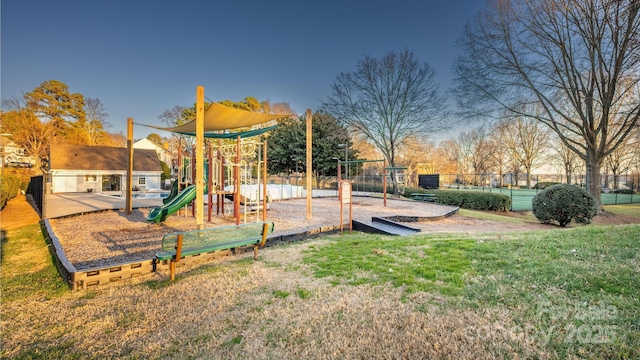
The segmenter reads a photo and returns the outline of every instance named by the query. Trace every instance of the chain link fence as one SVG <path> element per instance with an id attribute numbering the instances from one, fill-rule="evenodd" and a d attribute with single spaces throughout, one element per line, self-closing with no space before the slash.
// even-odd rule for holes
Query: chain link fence
<path id="1" fill-rule="evenodd" d="M 586 188 L 587 178 L 585 174 L 575 174 L 571 176 L 547 174 L 533 174 L 529 176 L 525 174 L 508 174 L 501 177 L 494 174 L 439 174 L 440 189 L 446 190 L 478 191 L 505 194 L 512 199 L 512 210 L 531 210 L 533 197 L 547 187 L 555 184 L 566 183 L 572 184 Z M 640 174 L 622 174 L 618 175 L 602 174 L 601 179 L 601 202 L 605 205 L 640 203 Z"/>

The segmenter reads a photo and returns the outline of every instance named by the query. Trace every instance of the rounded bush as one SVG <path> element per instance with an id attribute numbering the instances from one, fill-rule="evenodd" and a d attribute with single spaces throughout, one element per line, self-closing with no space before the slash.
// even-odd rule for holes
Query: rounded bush
<path id="1" fill-rule="evenodd" d="M 596 201 L 592 195 L 583 189 L 574 185 L 560 184 L 551 186 L 542 191 L 534 197 L 532 201 L 533 213 L 542 223 L 552 223 L 557 222 L 560 226 L 564 227 L 572 221 L 583 224 L 589 224 L 591 220 L 597 213 Z"/>
<path id="2" fill-rule="evenodd" d="M 21 181 L 19 177 L 11 174 L 8 174 L 0 176 L 0 209 L 4 208 L 7 202 L 11 199 L 17 196 L 21 188 Z"/>
<path id="3" fill-rule="evenodd" d="M 561 184 L 558 182 L 552 182 L 548 181 L 550 182 L 538 182 L 533 188 L 535 189 L 542 190 L 554 185 Z"/>

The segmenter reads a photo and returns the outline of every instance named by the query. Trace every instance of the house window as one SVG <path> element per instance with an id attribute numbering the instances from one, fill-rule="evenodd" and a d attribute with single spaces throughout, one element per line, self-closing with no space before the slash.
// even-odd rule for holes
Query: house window
<path id="1" fill-rule="evenodd" d="M 139 177 L 138 180 L 138 185 L 146 185 L 146 178 L 144 177 Z"/>
<path id="2" fill-rule="evenodd" d="M 97 175 L 85 175 L 85 182 L 97 182 Z"/>

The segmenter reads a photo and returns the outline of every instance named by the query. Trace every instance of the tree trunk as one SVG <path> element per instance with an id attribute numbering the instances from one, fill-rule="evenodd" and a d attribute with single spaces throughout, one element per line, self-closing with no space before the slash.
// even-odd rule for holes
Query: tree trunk
<path id="1" fill-rule="evenodd" d="M 598 209 L 598 213 L 602 212 L 601 193 L 601 184 L 600 167 L 600 163 L 595 155 L 596 154 L 588 154 L 586 165 L 587 187 L 587 191 L 595 198 Z"/>
<path id="2" fill-rule="evenodd" d="M 394 196 L 399 196 L 399 189 L 398 185 L 397 178 L 394 171 L 390 171 L 390 173 L 392 180 L 392 191 Z"/>
<path id="3" fill-rule="evenodd" d="M 568 165 L 570 164 L 565 163 L 565 167 L 566 181 L 569 186 L 572 182 L 572 172 L 573 174 L 572 167 Z M 561 183 L 561 178 L 560 181 Z"/>

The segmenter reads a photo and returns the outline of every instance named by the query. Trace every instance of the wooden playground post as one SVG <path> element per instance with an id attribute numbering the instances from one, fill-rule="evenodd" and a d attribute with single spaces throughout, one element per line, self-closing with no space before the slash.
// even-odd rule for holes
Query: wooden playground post
<path id="1" fill-rule="evenodd" d="M 173 259 L 170 263 L 170 281 L 173 281 L 175 278 L 175 273 L 176 263 L 180 260 L 183 240 L 183 234 L 179 234 L 177 238 L 176 249 L 175 259 Z"/>
<path id="2" fill-rule="evenodd" d="M 207 185 L 208 201 L 207 205 L 208 215 L 208 222 L 211 222 L 212 218 L 212 213 L 213 191 L 213 163 L 212 148 L 211 141 L 207 140 L 207 156 L 208 160 L 207 173 L 207 180 L 208 178 Z"/>
<path id="3" fill-rule="evenodd" d="M 216 197 L 217 215 L 219 215 L 221 210 L 224 215 L 224 195 L 218 191 L 224 191 L 225 180 L 224 171 L 224 158 L 221 152 L 222 143 L 222 139 L 219 138 L 217 141 L 217 157 L 219 165 L 219 171 L 218 178 L 219 184 L 217 185 L 221 188 L 216 190 Z"/>
<path id="4" fill-rule="evenodd" d="M 257 260 L 258 258 L 258 248 L 264 246 L 266 242 L 269 226 L 269 224 L 265 222 L 263 225 L 262 234 L 262 239 L 260 244 L 254 246 L 254 260 Z"/>
<path id="5" fill-rule="evenodd" d="M 263 142 L 264 153 L 263 160 L 263 186 L 262 215 L 262 221 L 265 222 L 267 221 L 267 142 L 265 139 Z"/>
<path id="6" fill-rule="evenodd" d="M 196 92 L 196 143 L 195 162 L 196 174 L 195 181 L 196 187 L 195 210 L 197 230 L 202 230 L 204 227 L 204 218 L 203 214 L 204 206 L 204 153 L 204 87 L 198 85 Z"/>
<path id="7" fill-rule="evenodd" d="M 234 169 L 234 175 L 235 177 L 234 182 L 235 186 L 234 191 L 234 216 L 236 220 L 236 225 L 240 225 L 240 201 L 239 197 L 240 193 L 240 175 L 241 153 L 241 138 L 238 134 L 237 138 L 236 151 L 236 160 L 235 158 L 236 163 Z"/>
<path id="8" fill-rule="evenodd" d="M 131 216 L 132 212 L 132 204 L 133 170 L 133 118 L 127 118 L 128 122 L 127 131 L 128 135 L 127 139 L 128 157 L 127 181 L 126 200 L 126 214 Z"/>
<path id="9" fill-rule="evenodd" d="M 178 150 L 177 159 L 177 169 L 178 167 L 177 177 L 176 181 L 178 181 L 178 192 L 180 191 L 182 183 L 182 174 L 183 170 L 182 165 L 182 147 L 181 149 L 182 141 L 182 135 L 179 135 L 178 142 L 178 147 L 177 152 Z"/>
<path id="10" fill-rule="evenodd" d="M 195 161 L 196 157 L 195 155 L 196 151 L 195 147 L 192 147 L 190 162 L 191 166 L 191 185 L 195 184 L 196 174 L 196 170 Z M 195 218 L 196 216 L 195 209 L 195 205 L 196 199 L 195 199 L 191 201 L 191 216 Z"/>
<path id="11" fill-rule="evenodd" d="M 307 109 L 306 112 L 306 180 L 307 194 L 306 198 L 307 202 L 307 207 L 306 216 L 307 220 L 312 219 L 312 176 L 311 178 L 312 170 L 312 116 L 311 109 Z"/>

